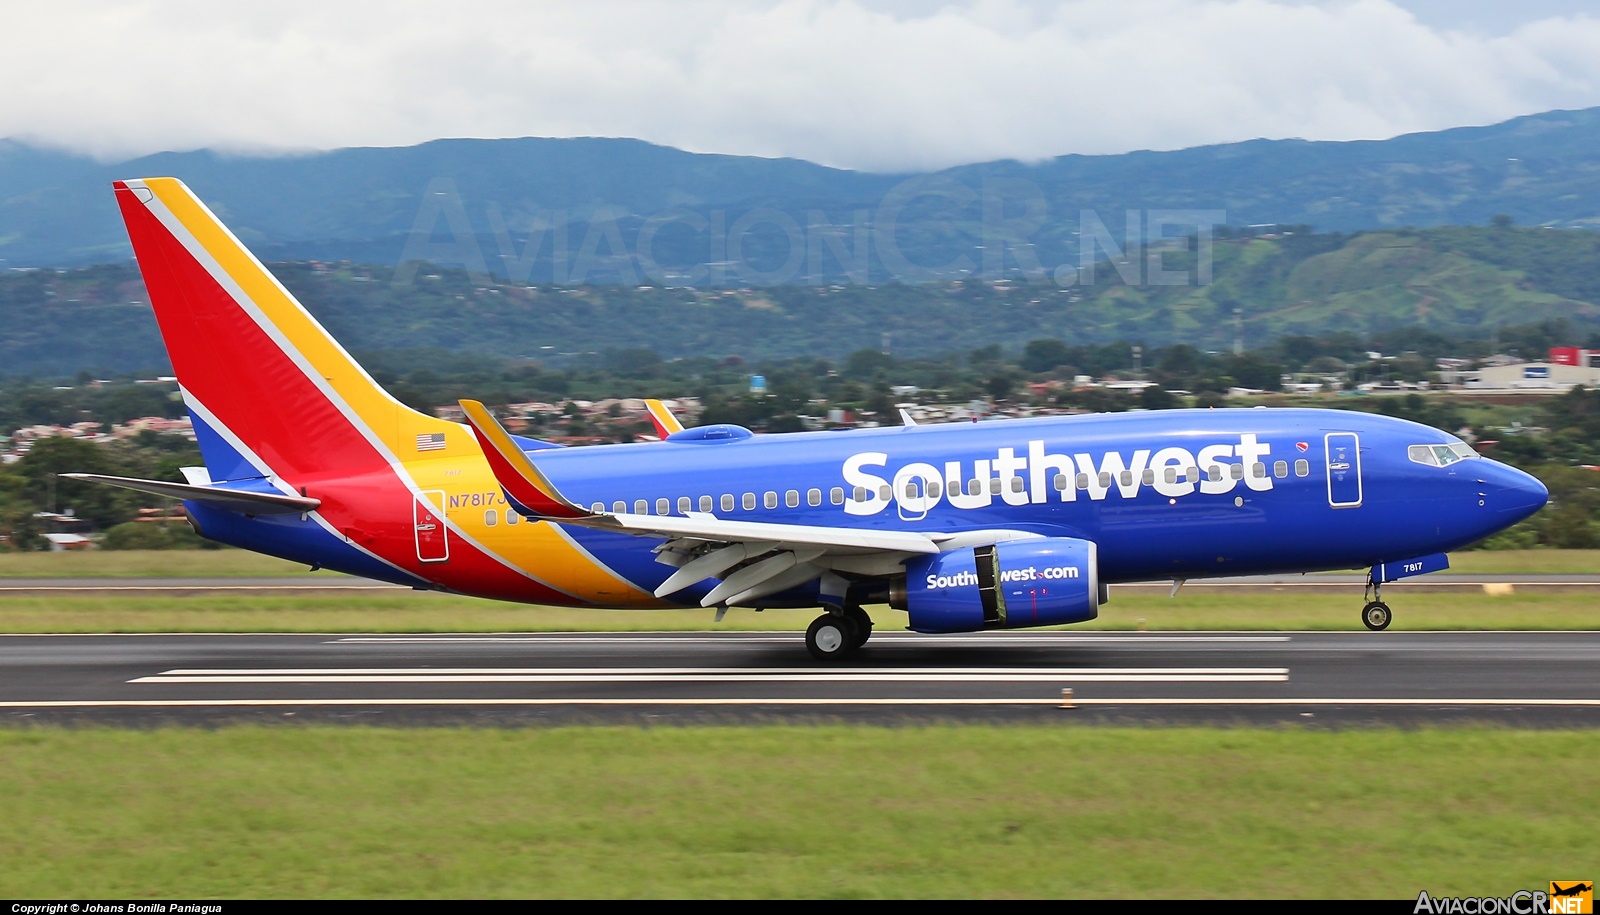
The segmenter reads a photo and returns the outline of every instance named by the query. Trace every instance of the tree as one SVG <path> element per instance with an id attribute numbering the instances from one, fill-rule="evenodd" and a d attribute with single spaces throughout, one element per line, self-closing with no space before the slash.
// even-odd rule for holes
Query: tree
<path id="1" fill-rule="evenodd" d="M 1026 344 L 1021 362 L 1022 368 L 1031 373 L 1043 373 L 1071 362 L 1071 353 L 1065 343 L 1058 339 L 1047 338 L 1030 341 Z"/>

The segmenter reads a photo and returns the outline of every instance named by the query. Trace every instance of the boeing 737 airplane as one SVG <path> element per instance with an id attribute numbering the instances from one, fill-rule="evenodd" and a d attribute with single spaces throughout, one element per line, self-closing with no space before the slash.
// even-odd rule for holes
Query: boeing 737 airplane
<path id="1" fill-rule="evenodd" d="M 1341 569 L 1370 569 L 1364 624 L 1381 631 L 1392 617 L 1380 594 L 1384 582 L 1448 567 L 1445 554 L 1525 519 L 1546 503 L 1547 490 L 1529 474 L 1481 456 L 1456 437 L 1416 423 L 1356 412 L 1313 409 L 1182 410 L 772 435 L 725 424 L 684 429 L 660 404 L 651 404 L 661 441 L 566 449 L 508 433 L 482 404 L 464 400 L 465 425 L 414 412 L 389 396 L 181 182 L 160 178 L 115 183 L 117 197 L 204 459 L 183 483 L 72 475 L 183 500 L 195 528 L 207 538 L 318 567 L 429 589 L 528 603 L 613 608 L 729 608 L 822 607 L 805 643 L 818 660 L 843 658 L 867 641 L 873 624 L 861 606 L 884 602 L 907 613 L 911 630 L 940 633 L 1056 625 L 1094 619 L 1114 583 Z"/>

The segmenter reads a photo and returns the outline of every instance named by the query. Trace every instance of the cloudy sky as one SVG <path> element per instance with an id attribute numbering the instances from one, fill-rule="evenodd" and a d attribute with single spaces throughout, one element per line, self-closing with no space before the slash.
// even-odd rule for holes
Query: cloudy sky
<path id="1" fill-rule="evenodd" d="M 596 0 L 580 4 L 493 0 L 217 3 L 212 0 L 57 1 L 7 5 L 0 44 L 0 135 L 119 159 L 154 151 L 208 147 L 257 152 L 409 144 L 445 136 L 629 136 L 697 151 L 799 157 L 837 166 L 884 171 L 922 169 L 996 158 L 1174 148 L 1259 137 L 1370 138 L 1495 121 L 1540 110 L 1600 106 L 1600 14 L 1577 0 L 1001 0 L 938 4 L 880 0 L 751 0 L 743 2 Z"/>

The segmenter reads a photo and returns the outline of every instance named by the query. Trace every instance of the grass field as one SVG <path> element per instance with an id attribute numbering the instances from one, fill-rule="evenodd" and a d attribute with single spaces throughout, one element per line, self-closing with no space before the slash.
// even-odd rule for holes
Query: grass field
<path id="1" fill-rule="evenodd" d="M 216 897 L 1117 897 L 1413 898 L 1417 895 L 1503 895 L 1558 879 L 1591 878 L 1596 867 L 1591 811 L 1600 805 L 1600 732 L 1222 730 L 953 726 L 870 728 L 776 726 L 711 728 L 420 729 L 245 727 L 202 730 L 0 729 L 0 896 L 32 899 Z"/>
<path id="2" fill-rule="evenodd" d="M 0 633 L 55 632 L 416 632 L 777 630 L 801 632 L 817 614 L 816 609 L 763 612 L 732 609 L 721 624 L 713 623 L 713 610 L 601 611 L 520 605 L 426 592 L 396 591 L 362 595 L 244 597 L 202 594 L 184 597 L 78 596 L 0 597 Z M 1295 590 L 1238 592 L 1188 587 L 1174 600 L 1163 591 L 1112 588 L 1112 601 L 1102 607 L 1100 619 L 1069 629 L 1166 630 L 1359 630 L 1360 588 L 1354 585 L 1347 593 Z M 1520 593 L 1490 597 L 1475 589 L 1456 592 L 1411 592 L 1393 586 L 1384 595 L 1396 612 L 1392 629 L 1600 629 L 1600 604 L 1593 591 Z M 908 615 L 882 606 L 867 607 L 880 632 L 905 629 Z"/>
<path id="3" fill-rule="evenodd" d="M 337 575 L 331 572 L 308 573 L 306 566 L 237 549 L 218 550 L 126 551 L 97 551 L 77 553 L 0 553 L 0 578 L 49 577 L 76 578 L 111 577 L 163 578 L 168 577 L 248 577 Z M 1600 573 L 1600 550 L 1525 550 L 1521 551 L 1482 551 L 1451 554 L 1452 572 L 1492 574 L 1541 573 Z"/>

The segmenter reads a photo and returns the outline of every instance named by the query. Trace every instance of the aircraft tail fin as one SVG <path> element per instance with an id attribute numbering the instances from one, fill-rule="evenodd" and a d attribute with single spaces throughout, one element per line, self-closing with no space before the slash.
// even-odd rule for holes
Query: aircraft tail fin
<path id="1" fill-rule="evenodd" d="M 217 482 L 265 477 L 294 482 L 378 468 L 411 458 L 471 454 L 476 446 L 464 427 L 408 409 L 385 392 L 183 183 L 170 177 L 114 182 L 116 196 L 211 479 Z"/>
<path id="2" fill-rule="evenodd" d="M 461 400 L 459 403 L 496 479 L 514 508 L 526 516 L 563 520 L 573 520 L 594 517 L 594 513 L 577 506 L 562 495 L 537 467 L 529 456 L 497 421 L 482 403 L 474 400 Z"/>

